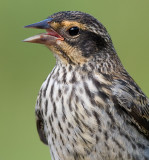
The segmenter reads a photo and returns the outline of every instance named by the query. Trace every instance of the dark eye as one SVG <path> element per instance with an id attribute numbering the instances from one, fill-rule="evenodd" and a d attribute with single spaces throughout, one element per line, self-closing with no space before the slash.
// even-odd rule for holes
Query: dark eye
<path id="1" fill-rule="evenodd" d="M 71 36 L 75 36 L 78 35 L 79 31 L 79 28 L 77 27 L 71 27 L 68 31 Z"/>

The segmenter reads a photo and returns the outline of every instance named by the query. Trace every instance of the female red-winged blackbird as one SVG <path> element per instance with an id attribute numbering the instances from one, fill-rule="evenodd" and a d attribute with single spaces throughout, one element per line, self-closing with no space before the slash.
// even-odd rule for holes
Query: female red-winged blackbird
<path id="1" fill-rule="evenodd" d="M 40 34 L 29 38 L 23 41 L 29 42 L 45 44 L 54 54 L 56 58 L 56 65 L 43 84 L 40 90 L 36 106 L 36 115 L 37 127 L 40 138 L 44 143 L 49 145 L 52 158 L 52 160 L 149 160 L 149 101 L 134 81 L 125 70 L 120 61 L 113 46 L 111 39 L 105 28 L 101 23 L 91 16 L 85 13 L 73 11 L 58 12 L 45 20 L 37 23 L 26 26 L 26 28 L 33 28 L 46 29 L 46 33 Z"/>

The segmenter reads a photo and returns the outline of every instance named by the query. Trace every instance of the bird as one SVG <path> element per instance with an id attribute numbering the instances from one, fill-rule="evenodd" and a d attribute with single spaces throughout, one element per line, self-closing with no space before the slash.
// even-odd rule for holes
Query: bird
<path id="1" fill-rule="evenodd" d="M 149 100 L 126 70 L 122 64 L 115 49 L 110 36 L 103 24 L 91 15 L 80 11 L 61 11 L 54 14 L 42 21 L 25 26 L 25 28 L 33 28 L 45 30 L 46 32 L 31 37 L 24 40 L 24 42 L 27 42 L 43 44 L 51 50 L 56 60 L 56 65 L 41 86 L 37 99 L 35 110 L 36 122 L 37 130 L 40 138 L 43 143 L 49 146 L 52 160 L 149 160 Z"/>

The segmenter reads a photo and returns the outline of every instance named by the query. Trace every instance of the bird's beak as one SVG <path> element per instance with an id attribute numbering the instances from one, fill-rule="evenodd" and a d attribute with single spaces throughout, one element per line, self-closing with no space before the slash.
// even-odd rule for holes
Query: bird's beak
<path id="1" fill-rule="evenodd" d="M 47 18 L 49 19 L 46 19 L 42 21 L 32 24 L 25 26 L 25 28 L 31 28 L 42 29 L 46 29 L 46 33 L 42 33 L 28 38 L 22 41 L 26 42 L 37 43 L 48 45 L 52 45 L 55 44 L 57 40 L 64 40 L 64 38 L 53 29 L 51 28 L 50 23 L 52 20 L 52 18 Z"/>

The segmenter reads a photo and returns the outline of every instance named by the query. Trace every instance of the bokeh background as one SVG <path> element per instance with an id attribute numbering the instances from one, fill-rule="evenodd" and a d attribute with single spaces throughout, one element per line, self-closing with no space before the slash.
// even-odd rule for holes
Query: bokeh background
<path id="1" fill-rule="evenodd" d="M 145 94 L 149 96 L 149 36 L 149 0 L 127 0 L 123 1 L 117 0 L 108 1 L 98 0 L 76 0 L 72 1 L 68 0 L 45 0 L 41 1 L 35 0 L 1 0 L 0 3 L 0 160 L 50 160 L 49 148 L 40 142 L 36 129 L 34 113 L 34 108 L 36 99 L 40 86 L 55 64 L 55 60 L 50 51 L 46 47 L 37 44 L 23 43 L 21 40 L 41 32 L 39 30 L 29 29 L 24 29 L 23 26 L 32 23 L 37 22 L 56 12 L 66 10 L 77 10 L 86 12 L 94 16 L 104 24 L 112 37 L 113 42 L 118 54 L 127 70 L 139 85 L 145 93 Z"/>

